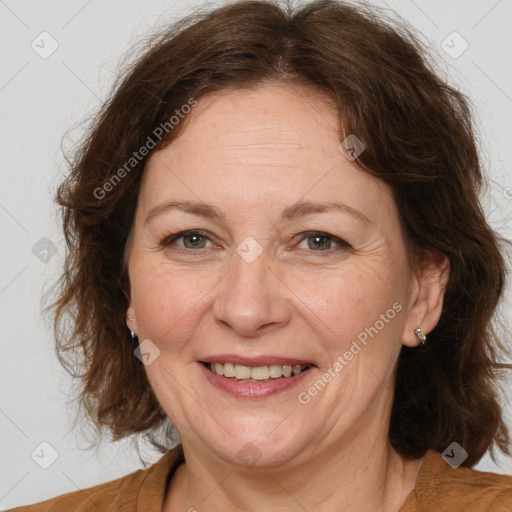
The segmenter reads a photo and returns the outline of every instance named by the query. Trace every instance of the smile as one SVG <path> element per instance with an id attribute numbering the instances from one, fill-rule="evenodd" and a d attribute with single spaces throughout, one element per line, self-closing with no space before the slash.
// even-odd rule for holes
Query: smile
<path id="1" fill-rule="evenodd" d="M 274 361 L 266 365 L 259 361 L 257 366 L 252 366 L 233 363 L 217 362 L 198 361 L 198 366 L 206 379 L 213 387 L 233 397 L 245 399 L 260 399 L 281 393 L 294 388 L 309 375 L 317 369 L 314 364 L 278 364 Z"/>
<path id="2" fill-rule="evenodd" d="M 310 365 L 275 364 L 259 366 L 248 366 L 230 363 L 217 363 L 205 363 L 207 368 L 212 372 L 218 375 L 235 380 L 241 381 L 252 382 L 267 381 L 271 379 L 276 379 L 284 377 L 289 378 L 299 374 L 306 370 Z"/>

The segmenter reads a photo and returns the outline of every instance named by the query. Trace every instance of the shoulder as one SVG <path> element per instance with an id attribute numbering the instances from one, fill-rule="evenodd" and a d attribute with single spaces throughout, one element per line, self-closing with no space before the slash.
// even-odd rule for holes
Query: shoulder
<path id="1" fill-rule="evenodd" d="M 118 497 L 126 491 L 139 487 L 142 479 L 147 470 L 139 470 L 122 478 L 81 490 L 64 494 L 35 504 L 23 506 L 14 509 L 9 512 L 59 512 L 70 511 L 81 512 L 97 510 L 105 511 L 110 510 Z"/>
<path id="2" fill-rule="evenodd" d="M 418 476 L 415 489 L 406 504 L 415 501 L 415 507 L 404 507 L 403 512 L 408 512 L 414 510 L 425 512 L 434 510 L 438 512 L 510 512 L 512 508 L 512 477 L 495 473 L 483 472 L 474 469 L 461 467 L 453 468 L 445 461 L 440 453 L 429 450 L 426 455 Z"/>
<path id="3" fill-rule="evenodd" d="M 18 507 L 8 512 L 96 512 L 100 510 L 104 512 L 111 512 L 123 510 L 130 510 L 135 512 L 142 503 L 144 510 L 153 510 L 153 505 L 163 502 L 168 474 L 183 461 L 181 445 L 166 454 L 158 461 L 147 469 L 140 469 L 121 478 L 85 489 L 61 495 L 39 503 Z"/>

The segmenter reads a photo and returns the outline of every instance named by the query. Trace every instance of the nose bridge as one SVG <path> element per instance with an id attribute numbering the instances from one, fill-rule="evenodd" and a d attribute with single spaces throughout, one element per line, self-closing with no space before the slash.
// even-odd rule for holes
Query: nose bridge
<path id="1" fill-rule="evenodd" d="M 268 249 L 265 251 L 261 248 L 258 255 L 255 248 L 251 246 L 251 241 L 244 241 L 238 246 L 236 254 L 233 259 L 233 267 L 231 272 L 232 284 L 256 293 L 258 288 L 264 288 L 268 281 L 270 270 L 270 258 Z"/>
<path id="2" fill-rule="evenodd" d="M 216 321 L 229 326 L 241 335 L 248 336 L 256 334 L 262 327 L 272 324 L 276 327 L 286 322 L 289 314 L 279 281 L 270 269 L 271 263 L 268 251 L 259 250 L 260 254 L 256 255 L 256 247 L 248 240 L 241 243 L 233 257 L 233 265 L 231 270 L 223 281 L 223 285 L 214 305 L 214 316 Z"/>

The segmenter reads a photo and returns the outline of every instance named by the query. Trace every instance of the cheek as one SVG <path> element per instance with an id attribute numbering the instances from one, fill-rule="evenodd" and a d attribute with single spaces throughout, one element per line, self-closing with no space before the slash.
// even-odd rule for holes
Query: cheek
<path id="1" fill-rule="evenodd" d="M 130 278 L 132 298 L 132 302 L 136 312 L 139 335 L 150 339 L 162 349 L 175 349 L 185 342 L 190 331 L 197 322 L 197 317 L 204 309 L 208 301 L 208 292 L 214 288 L 216 280 L 212 277 L 212 272 L 195 272 L 176 269 L 149 259 L 145 262 L 142 258 L 138 260 L 134 259 L 130 268 Z M 173 341 L 172 346 L 168 342 L 169 338 Z"/>
<path id="2" fill-rule="evenodd" d="M 402 318 L 400 311 L 404 309 L 402 293 L 398 277 L 388 265 L 355 265 L 347 266 L 343 271 L 319 275 L 312 279 L 296 276 L 294 289 L 299 300 L 297 306 L 313 328 L 320 343 L 318 356 L 327 363 L 350 348 L 354 340 L 366 341 L 379 340 L 370 352 L 395 351 L 390 345 L 399 346 Z"/>

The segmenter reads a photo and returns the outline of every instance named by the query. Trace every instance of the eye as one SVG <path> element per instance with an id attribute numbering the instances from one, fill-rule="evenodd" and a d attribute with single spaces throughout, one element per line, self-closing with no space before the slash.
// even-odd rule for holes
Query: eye
<path id="1" fill-rule="evenodd" d="M 333 244 L 338 246 L 337 250 L 341 250 L 352 247 L 348 243 L 341 239 L 332 235 L 322 232 L 313 231 L 313 232 L 302 233 L 300 240 L 301 243 L 305 241 L 307 242 L 307 248 L 315 252 L 333 252 L 331 251 Z"/>
<path id="2" fill-rule="evenodd" d="M 204 249 L 207 241 L 211 241 L 209 237 L 205 232 L 198 230 L 187 230 L 171 235 L 167 237 L 161 242 L 161 246 L 165 248 L 173 244 L 177 245 L 179 249 L 187 250 Z M 183 240 L 183 245 L 175 244 L 176 240 L 177 241 L 181 239 Z"/>
<path id="3" fill-rule="evenodd" d="M 169 248 L 174 245 L 174 249 L 180 251 L 188 253 L 197 253 L 199 249 L 209 249 L 206 244 L 211 241 L 210 236 L 206 232 L 199 230 L 186 230 L 166 237 L 160 244 L 162 248 Z M 341 239 L 327 233 L 315 231 L 301 233 L 299 243 L 307 242 L 307 247 L 299 249 L 308 249 L 314 252 L 326 252 L 330 253 L 352 247 L 348 243 Z M 183 243 L 176 243 L 181 240 Z"/>

